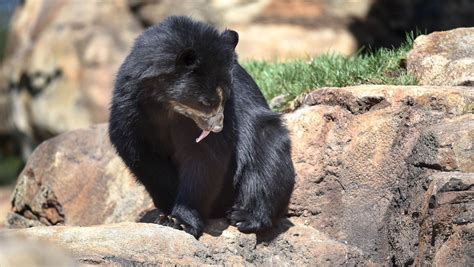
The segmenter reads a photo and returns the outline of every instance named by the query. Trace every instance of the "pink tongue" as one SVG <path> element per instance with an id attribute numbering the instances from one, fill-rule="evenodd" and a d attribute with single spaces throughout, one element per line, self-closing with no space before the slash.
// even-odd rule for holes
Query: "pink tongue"
<path id="1" fill-rule="evenodd" d="M 207 131 L 203 130 L 200 136 L 196 139 L 196 143 L 200 142 L 202 140 L 208 136 L 210 132 L 211 131 Z"/>

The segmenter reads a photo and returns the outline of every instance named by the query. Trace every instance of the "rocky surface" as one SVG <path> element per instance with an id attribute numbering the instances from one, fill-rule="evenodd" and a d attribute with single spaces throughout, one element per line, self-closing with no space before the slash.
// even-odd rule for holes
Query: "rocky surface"
<path id="1" fill-rule="evenodd" d="M 282 223 L 277 231 L 260 236 L 242 234 L 222 221 L 214 221 L 211 227 L 212 231 L 204 234 L 199 241 L 184 232 L 153 224 L 124 223 L 86 227 L 37 227 L 0 233 L 0 237 L 12 239 L 22 237 L 28 237 L 32 240 L 53 243 L 71 251 L 74 258 L 80 262 L 95 265 L 118 264 L 122 265 L 167 264 L 189 265 L 208 264 L 246 264 L 259 265 L 316 264 L 320 266 L 349 265 L 353 266 L 365 262 L 360 250 L 330 239 L 325 235 L 312 228 L 305 226 L 291 226 L 291 222 Z"/>
<path id="2" fill-rule="evenodd" d="M 129 0 L 129 4 L 133 12 L 140 22 L 146 26 L 156 24 L 168 16 L 173 15 L 189 15 L 196 19 L 204 21 L 220 27 L 225 27 L 230 24 L 241 23 L 246 23 L 250 22 L 264 10 L 273 0 L 255 0 L 251 1 L 241 0 L 228 1 L 222 0 L 184 0 L 179 2 L 172 0 Z"/>
<path id="3" fill-rule="evenodd" d="M 21 174 L 19 175 L 12 199 L 13 212 L 9 218 L 9 224 L 16 227 L 25 227 L 39 225 L 78 225 L 82 226 L 129 221 L 137 221 L 141 212 L 154 206 L 142 187 L 131 176 L 120 158 L 116 156 L 108 138 L 106 125 L 99 125 L 90 129 L 74 131 L 49 140 L 40 145 L 30 157 L 28 162 Z"/>
<path id="4" fill-rule="evenodd" d="M 212 24 L 222 28 L 231 28 L 239 33 L 239 43 L 236 49 L 240 60 L 252 59 L 269 60 L 275 59 L 284 60 L 295 58 L 305 58 L 329 52 L 348 55 L 357 50 L 355 38 L 339 23 L 334 23 L 330 25 L 314 22 L 308 24 L 296 22 L 306 20 L 310 17 L 322 17 L 325 4 L 305 1 L 273 1 L 269 0 L 247 1 L 209 1 L 203 0 L 197 1 L 189 0 L 177 2 L 172 0 L 158 1 L 139 1 L 134 5 L 135 15 L 146 25 L 156 24 L 169 15 L 191 15 L 195 18 Z M 266 38 L 261 38 L 263 33 Z"/>
<path id="5" fill-rule="evenodd" d="M 460 28 L 443 32 L 437 32 L 417 37 L 413 48 L 408 55 L 407 62 L 408 71 L 415 75 L 418 79 L 421 85 L 449 85 L 454 86 L 459 85 L 474 86 L 474 28 Z"/>
<path id="6" fill-rule="evenodd" d="M 189 239 L 193 247 L 181 259 L 188 257 L 195 263 L 219 263 L 226 262 L 260 264 L 270 257 L 275 264 L 294 262 L 304 264 L 319 263 L 323 265 L 389 264 L 404 265 L 436 263 L 457 266 L 474 261 L 472 253 L 474 188 L 474 90 L 470 87 L 439 87 L 359 86 L 344 88 L 323 88 L 301 97 L 294 103 L 297 110 L 285 116 L 293 141 L 292 155 L 297 173 L 297 181 L 289 210 L 290 221 L 282 221 L 274 233 L 260 236 L 242 234 L 221 222 L 212 224 L 198 243 Z M 120 245 L 135 237 L 145 242 L 142 233 L 154 231 L 164 234 L 156 240 L 167 239 L 181 240 L 186 234 L 157 226 L 130 224 L 102 226 L 95 228 L 76 228 L 70 227 L 143 220 L 149 213 L 152 204 L 141 186 L 135 183 L 122 163 L 114 154 L 106 135 L 106 124 L 68 133 L 42 143 L 34 153 L 20 176 L 12 199 L 13 207 L 8 219 L 9 227 L 21 227 L 39 225 L 68 225 L 60 228 L 36 228 L 29 230 L 15 230 L 9 233 L 13 235 L 22 233 L 52 240 L 71 248 L 80 244 L 90 243 L 75 259 L 84 259 L 81 255 L 95 255 L 103 261 L 138 261 L 145 255 L 151 259 L 165 262 L 159 255 L 151 256 L 145 251 L 130 253 L 119 250 L 96 251 L 94 247 L 101 247 L 102 238 L 87 238 L 108 229 L 117 229 L 113 241 Z M 73 238 L 71 242 L 61 241 L 62 235 Z"/>
<path id="7" fill-rule="evenodd" d="M 17 10 L 12 20 L 5 62 L 1 68 L 3 76 L 7 79 L 9 96 L 8 107 L 9 112 L 1 116 L 9 115 L 17 134 L 23 138 L 22 142 L 34 146 L 35 142 L 66 131 L 87 126 L 107 119 L 109 101 L 115 73 L 129 49 L 130 45 L 141 28 L 131 14 L 126 0 L 97 2 L 98 1 L 41 1 L 26 1 Z"/>
<path id="8" fill-rule="evenodd" d="M 465 177 L 473 177 L 474 133 L 473 97 L 474 89 L 467 87 L 412 87 L 363 86 L 346 89 L 321 89 L 300 98 L 296 103 L 303 106 L 286 117 L 293 136 L 293 158 L 298 175 L 298 182 L 290 205 L 290 215 L 298 217 L 313 227 L 349 244 L 360 248 L 373 259 L 383 263 L 387 258 L 397 265 L 410 264 L 424 253 L 433 254 L 436 248 L 415 254 L 420 244 L 418 237 L 421 230 L 423 197 L 431 182 L 428 174 L 449 171 L 466 172 Z M 472 195 L 473 191 L 467 187 L 461 191 L 465 194 Z M 442 238 L 434 236 L 436 242 L 444 243 Z M 473 217 L 466 221 L 472 223 Z"/>
<path id="9" fill-rule="evenodd" d="M 455 172 L 440 172 L 432 175 L 427 178 L 431 183 L 424 196 L 423 203 L 419 214 L 420 222 L 420 233 L 419 248 L 416 259 L 415 265 L 419 266 L 423 266 L 432 264 L 436 266 L 467 266 L 474 263 L 474 175 L 465 173 Z"/>
<path id="10" fill-rule="evenodd" d="M 25 266 L 32 267 L 57 266 L 84 266 L 74 259 L 68 251 L 56 244 L 43 241 L 28 239 L 24 235 L 8 236 L 0 233 L 0 266 L 5 267 L 21 267 Z"/>
<path id="11" fill-rule="evenodd" d="M 240 38 L 237 50 L 240 59 L 279 60 L 286 60 L 294 58 L 309 58 L 313 56 L 328 53 L 332 53 L 348 55 L 356 51 L 357 45 L 355 40 L 348 30 L 340 28 L 319 27 L 315 28 L 310 28 L 299 25 L 285 24 L 262 24 L 257 23 L 250 25 L 233 25 L 233 29 L 239 32 Z M 262 38 L 262 33 L 265 33 L 265 38 Z"/>

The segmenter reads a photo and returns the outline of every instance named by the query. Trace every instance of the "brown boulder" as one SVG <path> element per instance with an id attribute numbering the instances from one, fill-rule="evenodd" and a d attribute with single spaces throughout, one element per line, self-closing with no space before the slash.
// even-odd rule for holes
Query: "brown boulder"
<path id="1" fill-rule="evenodd" d="M 42 225 L 77 225 L 81 226 L 129 221 L 137 221 L 142 211 L 154 207 L 143 186 L 139 185 L 131 175 L 112 147 L 108 138 L 107 127 L 103 124 L 89 129 L 73 131 L 49 140 L 41 144 L 30 157 L 28 162 L 18 179 L 12 199 L 13 208 L 7 223 L 12 226 L 19 227 Z"/>
<path id="2" fill-rule="evenodd" d="M 474 147 L 473 107 L 474 91 L 467 87 L 359 86 L 344 88 L 323 88 L 301 97 L 294 103 L 299 109 L 285 116 L 293 142 L 292 155 L 297 174 L 297 181 L 289 210 L 292 226 L 281 222 L 279 234 L 270 237 L 239 234 L 232 226 L 222 232 L 227 226 L 214 225 L 208 229 L 209 234 L 201 238 L 211 252 L 204 252 L 210 263 L 230 261 L 260 263 L 261 255 L 276 255 L 273 262 L 282 263 L 289 259 L 299 259 L 302 263 L 320 262 L 327 257 L 335 264 L 343 264 L 325 251 L 334 251 L 360 263 L 360 256 L 377 264 L 393 263 L 399 265 L 421 262 L 427 257 L 429 262 L 447 262 L 447 257 L 467 258 L 469 254 L 464 250 L 455 249 L 468 241 L 472 228 L 467 227 L 474 221 L 462 209 L 474 203 L 470 197 L 463 197 L 473 188 L 464 186 L 460 195 L 452 193 L 454 199 L 463 198 L 463 206 L 445 206 L 451 213 L 465 220 L 459 223 L 442 219 L 446 229 L 455 229 L 438 236 L 431 237 L 424 222 L 440 220 L 425 209 L 435 191 L 428 189 L 434 185 L 435 175 L 461 173 L 462 177 L 472 175 Z M 136 184 L 114 152 L 107 138 L 105 124 L 88 129 L 74 131 L 46 141 L 34 152 L 20 177 L 13 196 L 13 208 L 8 221 L 10 227 L 59 224 L 74 225 L 85 225 L 135 221 L 151 207 L 151 202 L 141 186 Z M 288 242 L 302 242 L 307 235 L 309 241 L 283 249 Z M 434 239 L 436 244 L 426 250 L 425 242 Z M 325 242 L 317 244 L 318 236 L 323 233 Z M 312 260 L 305 262 L 302 255 L 309 255 Z M 244 258 L 230 257 L 237 252 Z M 237 250 L 226 250 L 226 246 L 233 247 Z M 251 255 L 256 243 L 258 250 Z M 311 253 L 322 253 L 319 258 Z M 261 247 L 257 243 L 267 240 Z"/>
<path id="3" fill-rule="evenodd" d="M 413 49 L 409 52 L 407 60 L 407 67 L 409 72 L 416 76 L 421 85 L 440 85 L 455 86 L 459 85 L 474 86 L 474 28 L 459 28 L 449 31 L 432 33 L 428 35 L 423 35 L 416 38 Z"/>
<path id="4" fill-rule="evenodd" d="M 421 211 L 425 189 L 429 182 L 422 174 L 443 170 L 471 172 L 473 166 L 474 120 L 472 103 L 474 99 L 474 91 L 469 88 L 436 87 L 368 86 L 360 86 L 338 89 L 332 88 L 320 89 L 299 98 L 295 104 L 301 108 L 286 116 L 293 140 L 293 159 L 297 173 L 297 181 L 290 207 L 290 216 L 296 216 L 298 220 L 326 233 L 331 237 L 362 249 L 372 259 L 378 262 L 385 262 L 387 257 L 399 265 L 408 264 L 414 260 L 418 244 L 419 222 L 416 218 Z"/>

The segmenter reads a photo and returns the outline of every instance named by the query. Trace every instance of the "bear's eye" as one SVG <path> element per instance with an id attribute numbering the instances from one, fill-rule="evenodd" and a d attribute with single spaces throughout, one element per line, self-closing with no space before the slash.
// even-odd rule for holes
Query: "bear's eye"
<path id="1" fill-rule="evenodd" d="M 210 105 L 209 101 L 208 101 L 205 99 L 200 99 L 199 102 L 201 104 L 204 106 L 209 107 Z"/>

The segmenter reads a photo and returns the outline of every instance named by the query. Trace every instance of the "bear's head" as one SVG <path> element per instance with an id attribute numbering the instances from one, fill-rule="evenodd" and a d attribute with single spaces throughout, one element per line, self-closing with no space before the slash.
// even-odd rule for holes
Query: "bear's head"
<path id="1" fill-rule="evenodd" d="M 219 132 L 223 129 L 224 113 L 224 107 L 231 94 L 232 82 L 232 70 L 236 63 L 235 48 L 238 42 L 238 35 L 235 31 L 227 30 L 220 33 L 214 28 L 206 24 L 194 21 L 186 17 L 169 17 L 157 27 L 151 27 L 139 36 L 130 54 L 121 68 L 122 75 L 127 72 L 125 76 L 136 82 L 136 97 L 139 102 L 156 103 L 193 120 L 203 132 L 196 142 L 198 142 L 204 138 L 211 132 Z"/>

